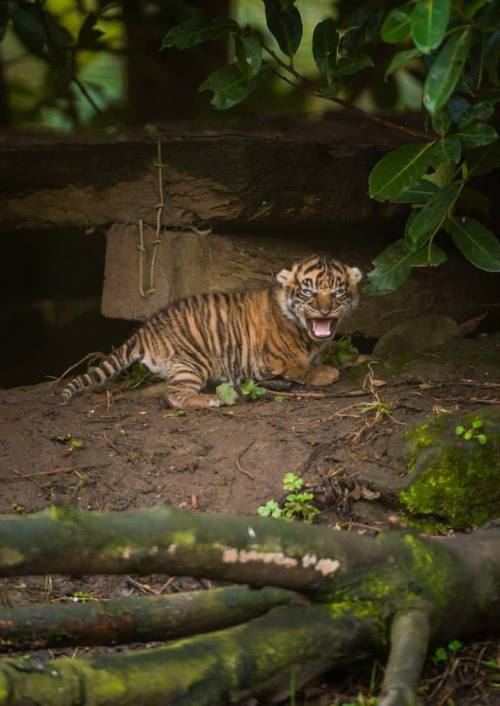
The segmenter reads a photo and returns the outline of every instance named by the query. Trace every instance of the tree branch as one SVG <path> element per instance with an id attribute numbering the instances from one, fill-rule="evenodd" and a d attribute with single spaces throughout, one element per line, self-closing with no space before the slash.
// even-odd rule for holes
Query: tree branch
<path id="1" fill-rule="evenodd" d="M 417 689 L 428 646 L 430 631 L 428 616 L 428 610 L 412 610 L 407 612 L 397 613 L 393 620 L 391 630 L 391 645 L 389 657 L 387 662 L 380 700 L 378 706 L 415 706 Z"/>
<path id="2" fill-rule="evenodd" d="M 0 706 L 23 706 L 30 703 L 39 706 L 135 706 L 139 704 L 160 704 L 164 706 L 211 706 L 228 703 L 237 697 L 239 692 L 262 686 L 294 665 L 299 678 L 301 668 L 319 660 L 327 664 L 350 661 L 350 655 L 365 654 L 377 645 L 376 631 L 372 621 L 347 615 L 333 617 L 329 606 L 295 606 L 277 609 L 246 624 L 206 635 L 187 638 L 163 647 L 126 653 L 96 655 L 92 660 L 61 658 L 42 663 L 24 658 L 0 660 Z"/>
<path id="3" fill-rule="evenodd" d="M 232 586 L 205 591 L 196 591 L 159 596 L 138 597 L 98 601 L 90 600 L 80 603 L 32 605 L 0 610 L 0 649 L 5 651 L 81 645 L 115 645 L 135 642 L 160 641 L 217 630 L 248 621 L 278 606 L 287 604 L 296 594 L 280 589 L 269 588 L 253 589 L 243 586 Z"/>
<path id="4" fill-rule="evenodd" d="M 304 91 L 309 95 L 313 95 L 335 103 L 339 105 L 349 112 L 381 126 L 392 130 L 396 130 L 409 136 L 421 139 L 429 139 L 429 133 L 411 129 L 399 124 L 388 121 L 365 111 L 359 108 L 350 102 L 338 97 L 325 97 L 317 89 L 315 82 L 296 71 L 294 67 L 285 62 L 260 38 L 261 46 L 273 59 L 280 67 L 288 72 L 300 83 L 298 84 L 291 84 Z M 282 74 L 276 73 L 278 77 L 290 83 Z M 306 89 L 302 88 L 306 85 Z"/>
<path id="5" fill-rule="evenodd" d="M 155 573 L 204 577 L 259 586 L 273 585 L 294 590 L 306 590 L 311 593 L 330 590 L 338 575 L 365 570 L 374 562 L 383 562 L 391 550 L 372 538 L 336 532 L 325 527 L 309 526 L 257 517 L 235 517 L 186 512 L 164 507 L 132 512 L 86 512 L 70 508 L 53 508 L 25 517 L 6 515 L 0 516 L 0 576 L 43 575 L 50 573 L 88 574 Z"/>
<path id="6" fill-rule="evenodd" d="M 40 19 L 47 42 L 62 61 L 65 58 L 56 42 L 55 42 L 45 17 L 41 0 L 35 0 Z M 76 75 L 74 72 L 70 72 L 70 80 L 73 81 L 81 93 L 97 114 L 102 114 L 102 111 L 84 85 Z"/>
<path id="7" fill-rule="evenodd" d="M 276 607 L 264 616 L 235 627 L 177 641 L 156 650 L 95 657 L 90 661 L 62 659 L 40 664 L 24 660 L 7 660 L 0 664 L 0 706 L 20 706 L 30 702 L 42 706 L 80 706 L 82 693 L 93 706 L 128 706 L 140 702 L 198 706 L 225 703 L 240 690 L 255 689 L 289 669 L 319 661 L 324 667 L 386 649 L 389 629 L 392 622 L 392 643 L 381 706 L 406 706 L 412 702 L 429 638 L 437 642 L 500 629 L 500 527 L 496 526 L 464 536 L 428 539 L 409 531 L 391 531 L 372 537 L 262 518 L 218 516 L 160 508 L 130 513 L 89 513 L 73 509 L 52 509 L 29 516 L 0 516 L 0 576 L 55 573 L 162 573 L 208 577 L 262 585 L 267 584 L 299 589 L 316 603 Z M 210 616 L 211 592 L 204 599 Z"/>

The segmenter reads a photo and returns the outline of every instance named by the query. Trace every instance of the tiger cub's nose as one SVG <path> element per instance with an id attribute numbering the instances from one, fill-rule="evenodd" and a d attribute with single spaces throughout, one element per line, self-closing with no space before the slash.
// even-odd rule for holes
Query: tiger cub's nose
<path id="1" fill-rule="evenodd" d="M 319 294 L 317 300 L 317 304 L 319 311 L 323 316 L 327 316 L 330 312 L 332 307 L 332 299 L 330 295 L 324 294 L 323 295 Z"/>

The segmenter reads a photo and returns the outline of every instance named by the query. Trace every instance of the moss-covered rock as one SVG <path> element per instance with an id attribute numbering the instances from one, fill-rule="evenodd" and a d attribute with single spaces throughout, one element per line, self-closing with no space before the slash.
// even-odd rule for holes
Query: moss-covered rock
<path id="1" fill-rule="evenodd" d="M 407 486 L 399 495 L 401 503 L 410 514 L 418 516 L 432 516 L 443 519 L 450 527 L 457 528 L 482 525 L 491 518 L 500 517 L 500 410 L 479 408 L 469 412 L 455 415 L 439 415 L 407 432 L 403 451 L 409 473 Z M 474 420 L 480 420 L 480 426 L 477 421 L 475 429 L 473 424 Z M 457 426 L 462 433 L 457 435 Z"/>

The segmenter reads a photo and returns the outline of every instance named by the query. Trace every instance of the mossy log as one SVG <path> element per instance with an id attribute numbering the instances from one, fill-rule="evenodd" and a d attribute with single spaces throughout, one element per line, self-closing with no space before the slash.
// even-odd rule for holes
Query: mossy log
<path id="1" fill-rule="evenodd" d="M 500 528 L 496 526 L 461 537 L 426 538 L 409 531 L 391 531 L 372 537 L 260 518 L 214 516 L 162 508 L 134 513 L 86 513 L 75 509 L 53 509 L 28 517 L 0 516 L 0 575 L 62 573 L 165 572 L 176 575 L 191 575 L 299 590 L 308 604 L 283 606 L 241 625 L 187 638 L 147 651 L 97 656 L 89 660 L 60 658 L 40 664 L 32 659 L 6 659 L 0 662 L 0 706 L 38 705 L 49 706 L 155 704 L 185 706 L 224 703 L 243 690 L 254 690 L 292 668 L 299 671 L 319 662 L 323 668 L 389 649 L 389 657 L 380 705 L 389 706 L 413 704 L 422 664 L 430 641 L 438 642 L 500 628 Z"/>
<path id="2" fill-rule="evenodd" d="M 264 613 L 277 606 L 289 603 L 295 594 L 289 591 L 273 588 L 251 589 L 244 586 L 232 586 L 206 591 L 195 591 L 159 596 L 135 597 L 107 600 L 89 600 L 82 602 L 63 604 L 54 603 L 29 605 L 7 609 L 0 609 L 0 651 L 14 651 L 52 647 L 95 645 L 112 645 L 136 642 L 164 641 L 179 637 L 221 629 L 247 621 Z"/>

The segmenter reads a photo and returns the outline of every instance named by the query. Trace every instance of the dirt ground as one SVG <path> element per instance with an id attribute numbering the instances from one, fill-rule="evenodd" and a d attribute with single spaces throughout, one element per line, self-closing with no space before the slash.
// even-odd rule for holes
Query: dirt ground
<path id="1" fill-rule="evenodd" d="M 499 403 L 500 377 L 500 335 L 451 341 L 435 352 L 383 362 L 375 362 L 344 372 L 339 383 L 321 391 L 295 387 L 284 392 L 269 392 L 265 398 L 215 410 L 180 413 L 166 408 L 160 400 L 144 397 L 140 390 L 124 391 L 119 385 L 107 392 L 92 392 L 62 406 L 50 383 L 0 391 L 0 513 L 32 513 L 52 503 L 68 504 L 91 510 L 128 510 L 164 504 L 202 511 L 252 514 L 270 499 L 283 500 L 282 477 L 290 471 L 300 475 L 315 494 L 315 502 L 320 511 L 319 522 L 358 532 L 373 532 L 383 528 L 398 510 L 391 494 L 401 481 L 395 449 L 397 439 L 412 425 L 433 414 Z M 500 660 L 500 642 L 490 641 L 462 646 L 459 660 L 436 665 L 431 659 L 426 670 L 422 697 L 429 706 L 500 704 L 500 677 L 483 666 L 486 659 Z M 77 580 L 56 576 L 0 581 L 0 594 L 9 605 L 48 600 L 71 600 L 76 591 L 103 598 L 201 587 L 198 580 L 165 577 L 87 577 Z M 371 666 L 309 686 L 305 702 L 322 706 L 353 703 L 358 693 L 370 695 Z"/>

